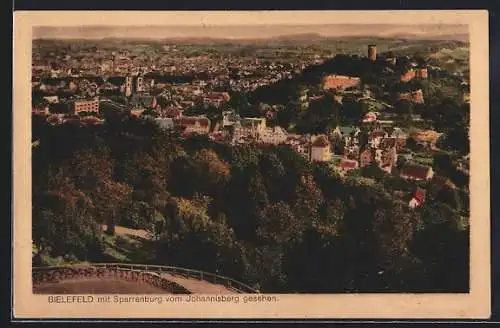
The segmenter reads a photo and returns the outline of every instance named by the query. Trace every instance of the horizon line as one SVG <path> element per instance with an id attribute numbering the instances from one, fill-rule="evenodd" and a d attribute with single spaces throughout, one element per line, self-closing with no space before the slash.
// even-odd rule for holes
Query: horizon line
<path id="1" fill-rule="evenodd" d="M 206 24 L 194 25 L 152 25 L 142 24 L 126 26 L 114 25 L 101 25 L 51 26 L 34 26 L 32 39 L 99 39 L 112 38 L 135 39 L 168 39 L 191 38 L 232 39 L 270 39 L 284 37 L 299 37 L 304 35 L 325 38 L 337 37 L 410 38 L 427 38 L 431 39 L 460 37 L 461 39 L 470 32 L 465 24 L 390 24 L 356 23 L 344 24 L 340 23 L 334 24 L 301 24 L 289 25 L 269 23 L 265 25 L 252 24 L 240 25 L 229 24 L 224 26 Z"/>

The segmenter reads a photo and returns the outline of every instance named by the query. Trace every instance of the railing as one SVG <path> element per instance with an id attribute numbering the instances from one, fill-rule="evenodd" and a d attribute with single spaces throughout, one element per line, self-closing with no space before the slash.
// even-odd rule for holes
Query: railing
<path id="1" fill-rule="evenodd" d="M 68 267 L 86 266 L 100 268 L 140 271 L 149 272 L 153 272 L 158 274 L 167 273 L 188 278 L 192 278 L 210 283 L 223 285 L 225 287 L 238 293 L 259 293 L 259 291 L 245 284 L 228 277 L 198 270 L 172 266 L 151 265 L 143 264 L 111 263 L 86 263 L 84 264 L 67 265 L 57 266 L 60 267 L 70 266 Z M 33 267 L 33 270 L 40 270 L 53 268 L 55 267 Z"/>
<path id="2" fill-rule="evenodd" d="M 106 267 L 102 266 L 88 265 L 76 264 L 78 265 L 68 265 L 44 267 L 33 267 L 32 275 L 34 287 L 41 283 L 50 282 L 59 282 L 68 279 L 98 277 L 110 277 L 110 275 L 122 279 L 136 281 L 142 281 L 175 294 L 191 294 L 191 292 L 182 285 L 167 278 L 155 272 L 136 270 L 129 268 Z"/>

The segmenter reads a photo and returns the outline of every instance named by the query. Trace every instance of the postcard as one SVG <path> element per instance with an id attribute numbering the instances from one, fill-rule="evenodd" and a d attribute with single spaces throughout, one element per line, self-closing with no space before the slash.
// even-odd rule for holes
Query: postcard
<path id="1" fill-rule="evenodd" d="M 489 86 L 488 12 L 479 10 L 418 11 L 22 11 L 14 13 L 13 118 L 13 310 L 15 319 L 53 318 L 250 319 L 316 318 L 329 319 L 439 319 L 488 318 L 490 314 Z"/>

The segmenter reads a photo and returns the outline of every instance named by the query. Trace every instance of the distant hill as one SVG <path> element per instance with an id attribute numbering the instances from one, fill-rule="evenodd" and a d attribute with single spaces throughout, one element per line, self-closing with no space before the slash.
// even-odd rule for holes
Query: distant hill
<path id="1" fill-rule="evenodd" d="M 430 35 L 422 36 L 424 35 L 399 35 L 395 36 L 395 37 L 407 39 L 412 40 L 425 40 L 440 41 L 438 40 L 447 41 L 458 41 L 462 42 L 469 43 L 469 35 L 467 34 L 455 34 L 451 35 L 438 35 L 434 36 Z"/>
<path id="2" fill-rule="evenodd" d="M 273 37 L 263 38 L 222 38 L 200 37 L 175 37 L 153 38 L 135 38 L 113 37 L 95 38 L 89 39 L 89 42 L 102 42 L 151 43 L 166 42 L 174 44 L 258 44 L 281 43 L 298 43 L 331 42 L 342 40 L 365 40 L 375 42 L 378 40 L 385 41 L 389 40 L 394 41 L 394 40 L 423 41 L 427 40 L 432 41 L 456 41 L 468 43 L 469 39 L 468 34 L 442 35 L 397 34 L 380 36 L 361 35 L 355 36 L 323 36 L 319 34 L 311 33 L 305 33 L 301 34 L 283 35 Z M 65 41 L 69 42 L 74 41 L 80 41 L 83 39 L 73 38 L 61 39 L 39 38 L 34 40 L 35 42 L 54 41 Z"/>
<path id="3" fill-rule="evenodd" d="M 246 40 L 271 40 L 282 39 L 304 40 L 310 38 L 316 39 L 324 37 L 354 37 L 367 36 L 375 38 L 380 37 L 426 37 L 445 36 L 455 40 L 454 35 L 468 34 L 468 29 L 466 25 L 435 24 L 369 24 L 328 24 L 296 25 L 282 25 L 262 22 L 261 24 L 251 25 L 231 25 L 221 26 L 207 25 L 171 26 L 166 25 L 160 26 L 77 26 L 53 27 L 47 26 L 33 28 L 33 38 L 76 39 L 101 39 L 105 37 L 113 37 L 126 39 L 161 40 L 177 38 Z"/>

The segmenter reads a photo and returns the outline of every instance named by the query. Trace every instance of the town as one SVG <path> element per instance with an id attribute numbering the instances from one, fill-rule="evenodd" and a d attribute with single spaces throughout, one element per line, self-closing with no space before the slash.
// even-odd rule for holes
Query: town
<path id="1" fill-rule="evenodd" d="M 251 40 L 131 40 L 116 38 L 92 40 L 37 39 L 33 41 L 32 85 L 33 263 L 37 266 L 87 262 L 170 266 L 234 278 L 264 292 L 468 291 L 469 178 L 469 138 L 470 100 L 468 43 L 454 40 L 395 39 L 378 37 L 312 38 L 302 36 Z"/>
<path id="2" fill-rule="evenodd" d="M 75 123 L 81 125 L 103 124 L 104 120 L 102 112 L 108 109 L 125 112 L 137 118 L 153 120 L 160 128 L 179 132 L 184 139 L 196 135 L 206 135 L 210 140 L 231 145 L 249 143 L 260 145 L 287 145 L 309 161 L 330 163 L 341 175 L 356 169 L 374 165 L 391 174 L 397 166 L 400 177 L 419 181 L 442 180 L 454 185 L 447 177 L 434 176 L 433 166 L 428 164 L 437 148 L 436 144 L 442 133 L 432 130 L 414 130 L 412 134 L 405 128 L 398 126 L 398 120 L 404 115 L 393 110 L 395 106 L 373 97 L 370 87 L 361 83 L 360 77 L 334 74 L 323 76 L 319 89 L 313 94 L 307 89 L 302 89 L 298 101 L 301 108 L 308 108 L 309 103 L 329 93 L 334 94 L 335 101 L 342 105 L 342 97 L 348 97 L 369 109 L 349 125 L 339 124 L 323 134 L 301 134 L 288 131 L 286 127 L 268 123 L 283 106 L 259 103 L 259 117 L 242 117 L 236 108 L 231 108 L 231 92 L 250 92 L 260 87 L 292 78 L 308 65 L 318 64 L 327 59 L 319 56 L 282 63 L 267 60 L 262 63 L 257 59 L 215 56 L 173 57 L 153 59 L 140 47 L 135 52 L 121 51 L 107 52 L 94 47 L 89 49 L 79 49 L 74 55 L 71 51 L 51 52 L 48 56 L 42 52 L 34 55 L 32 84 L 33 90 L 33 115 L 44 115 L 49 124 Z M 397 76 L 392 68 L 400 61 L 405 61 L 405 70 L 395 78 L 406 84 L 416 80 L 426 80 L 430 74 L 439 74 L 440 68 L 422 64 L 405 57 L 378 55 L 376 45 L 369 44 L 367 48 L 366 58 L 372 61 L 383 61 L 385 70 Z M 418 105 L 424 103 L 424 96 L 421 88 L 396 93 L 392 99 Z M 410 206 L 420 206 L 424 201 L 425 190 L 418 189 L 409 201 Z M 189 115 L 193 108 L 212 109 L 217 115 L 211 119 L 205 115 Z M 459 81 L 465 91 L 463 95 L 464 102 L 468 101 L 468 83 L 464 77 Z M 464 172 L 468 171 L 467 156 L 455 163 Z M 163 47 L 161 53 L 178 53 L 179 49 L 175 45 Z M 406 146 L 408 141 L 419 146 L 420 151 L 416 153 Z M 423 120 L 420 115 L 411 114 L 409 119 L 417 124 Z"/>

